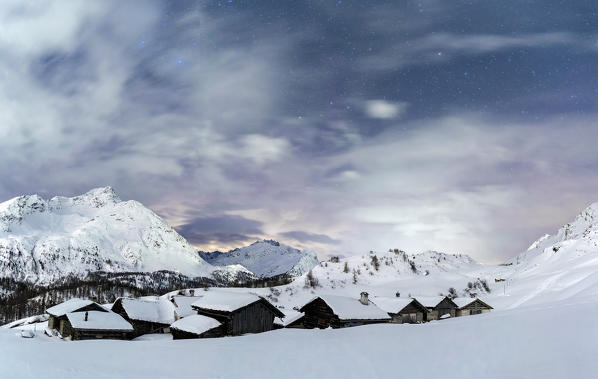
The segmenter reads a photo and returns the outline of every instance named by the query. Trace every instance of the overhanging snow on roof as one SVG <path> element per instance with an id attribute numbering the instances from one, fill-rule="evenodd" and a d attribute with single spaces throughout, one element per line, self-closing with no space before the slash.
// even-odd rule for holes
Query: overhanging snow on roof
<path id="1" fill-rule="evenodd" d="M 82 312 L 68 313 L 66 316 L 74 329 L 87 330 L 109 330 L 128 331 L 132 331 L 133 329 L 132 325 L 119 315 L 112 312 L 89 311 L 87 312 Z M 88 320 L 85 320 L 86 316 Z"/>
<path id="2" fill-rule="evenodd" d="M 367 305 L 362 304 L 359 299 L 348 297 L 333 295 L 322 295 L 314 298 L 306 304 L 308 304 L 319 298 L 323 300 L 341 320 L 390 320 L 388 313 L 378 307 L 372 302 Z"/>
<path id="3" fill-rule="evenodd" d="M 94 303 L 93 301 L 84 299 L 74 298 L 54 306 L 47 309 L 45 312 L 53 316 L 58 317 L 64 316 L 65 314 L 70 313 Z"/>
<path id="4" fill-rule="evenodd" d="M 134 320 L 151 322 L 163 324 L 170 324 L 174 322 L 174 314 L 176 307 L 172 302 L 164 298 L 147 298 L 141 299 L 125 298 L 121 298 L 116 301 L 120 302 L 129 319 Z"/>
<path id="5" fill-rule="evenodd" d="M 195 314 L 178 320 L 171 325 L 171 329 L 176 329 L 182 331 L 199 335 L 210 330 L 221 326 L 220 322 L 210 317 Z"/>

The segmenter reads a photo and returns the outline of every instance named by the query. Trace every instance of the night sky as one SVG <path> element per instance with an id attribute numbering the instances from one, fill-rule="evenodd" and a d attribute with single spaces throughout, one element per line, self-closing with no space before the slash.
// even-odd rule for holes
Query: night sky
<path id="1" fill-rule="evenodd" d="M 163 216 L 197 247 L 206 250 L 235 248 L 260 238 L 271 238 L 299 247 L 316 249 L 321 256 L 400 248 L 414 253 L 429 249 L 469 254 L 482 262 L 498 262 L 527 248 L 538 236 L 553 232 L 598 198 L 598 2 L 592 0 L 380 1 L 21 1 L 0 3 L 0 202 L 21 194 L 76 195 L 95 187 L 111 185 L 123 199 L 136 199 Z"/>

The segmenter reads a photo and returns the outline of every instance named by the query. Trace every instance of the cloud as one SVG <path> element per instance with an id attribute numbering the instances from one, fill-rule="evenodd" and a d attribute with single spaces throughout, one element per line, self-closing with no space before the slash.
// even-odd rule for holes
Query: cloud
<path id="1" fill-rule="evenodd" d="M 261 223 L 257 221 L 248 219 L 238 216 L 223 215 L 225 216 L 220 216 L 198 217 L 176 227 L 177 231 L 187 239 L 190 243 L 200 245 L 219 245 L 242 244 L 248 241 L 256 238 L 255 236 L 263 235 Z"/>
<path id="2" fill-rule="evenodd" d="M 283 138 L 272 138 L 267 136 L 256 134 L 249 134 L 251 135 L 244 136 L 242 140 L 243 147 L 242 148 L 242 152 L 247 158 L 251 159 L 258 164 L 262 164 L 270 161 L 274 161 L 278 160 L 290 151 L 291 147 L 289 142 Z"/>
<path id="3" fill-rule="evenodd" d="M 367 115 L 372 118 L 383 119 L 393 119 L 398 117 L 404 113 L 407 107 L 407 103 L 403 102 L 395 103 L 383 100 L 369 100 L 365 102 L 365 110 Z"/>
<path id="4" fill-rule="evenodd" d="M 558 126 L 562 121 L 558 119 L 535 123 L 504 122 L 499 124 L 482 116 L 471 114 L 419 121 L 418 126 L 408 125 L 408 133 L 391 129 L 347 153 L 331 158 L 332 166 L 350 165 L 360 172 L 360 177 L 337 189 L 344 201 L 335 200 L 338 207 L 328 205 L 323 213 L 337 215 L 331 223 L 344 223 L 357 233 L 343 236 L 343 243 L 350 239 L 354 248 L 364 250 L 373 244 L 367 235 L 377 234 L 377 249 L 393 246 L 416 250 L 441 248 L 450 251 L 467 252 L 485 261 L 512 255 L 542 233 L 549 232 L 566 222 L 593 200 L 592 190 L 598 183 L 588 170 L 598 167 L 598 154 L 588 141 L 598 137 L 597 123 L 590 118 L 568 119 L 567 133 L 563 135 Z M 544 214 L 551 213 L 551 217 L 529 219 L 532 213 Z M 564 202 L 569 202 L 565 210 L 557 207 Z M 505 233 L 509 234 L 514 238 L 505 238 Z"/>
<path id="5" fill-rule="evenodd" d="M 362 57 L 358 66 L 364 71 L 374 70 L 378 71 L 393 70 L 422 63 L 443 63 L 458 57 L 493 53 L 520 48 L 528 48 L 539 49 L 557 46 L 578 48 L 584 50 L 590 50 L 591 45 L 586 37 L 568 32 L 546 32 L 540 33 L 519 34 L 515 36 L 496 34 L 475 34 L 435 33 L 425 34 L 416 38 L 400 41 L 385 48 L 374 54 Z"/>
<path id="6" fill-rule="evenodd" d="M 281 233 L 281 236 L 299 241 L 300 242 L 313 242 L 325 244 L 338 244 L 341 242 L 334 239 L 324 234 L 311 233 L 303 231 L 290 231 Z"/>
<path id="7" fill-rule="evenodd" d="M 98 186 L 112 185 L 124 199 L 137 199 L 158 212 L 204 250 L 232 248 L 256 238 L 274 238 L 291 231 L 298 245 L 328 253 L 346 254 L 393 247 L 416 251 L 427 249 L 461 251 L 483 260 L 497 260 L 515 254 L 538 236 L 558 227 L 594 199 L 598 163 L 593 143 L 596 139 L 595 91 L 588 79 L 596 76 L 595 41 L 578 22 L 577 7 L 545 7 L 560 28 L 538 33 L 534 26 L 547 15 L 533 6 L 516 9 L 532 21 L 520 28 L 509 8 L 436 2 L 362 5 L 361 12 L 328 3 L 312 7 L 297 3 L 296 17 L 279 17 L 289 10 L 285 4 L 216 7 L 173 2 L 111 1 L 50 1 L 33 5 L 17 0 L 0 4 L 0 179 L 0 200 L 35 191 L 45 196 L 78 194 Z M 466 17 L 473 21 L 465 30 L 462 20 Z"/>

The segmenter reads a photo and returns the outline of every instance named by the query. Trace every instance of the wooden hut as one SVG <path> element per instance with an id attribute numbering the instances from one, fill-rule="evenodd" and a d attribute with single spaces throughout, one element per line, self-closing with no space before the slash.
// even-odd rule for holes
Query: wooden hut
<path id="1" fill-rule="evenodd" d="M 299 311 L 304 313 L 303 324 L 305 328 L 318 328 L 322 329 L 330 327 L 335 328 L 339 328 L 379 323 L 385 323 L 390 321 L 391 317 L 384 311 L 378 307 L 368 299 L 368 294 L 364 292 L 359 299 L 348 297 L 328 295 L 324 295 L 316 297 L 303 306 Z"/>
<path id="2" fill-rule="evenodd" d="M 73 340 L 98 339 L 130 339 L 134 330 L 133 326 L 118 314 L 112 312 L 96 311 L 86 311 L 84 312 L 76 312 L 66 314 L 66 319 L 64 323 L 62 337 L 69 337 Z"/>
<path id="3" fill-rule="evenodd" d="M 428 312 L 425 316 L 425 321 L 429 321 L 443 319 L 451 317 L 455 317 L 458 306 L 449 298 L 445 296 L 425 297 L 419 297 L 418 295 L 417 300 L 427 308 Z"/>
<path id="4" fill-rule="evenodd" d="M 427 308 L 415 299 L 411 298 L 389 297 L 376 297 L 372 300 L 377 306 L 388 313 L 392 318 L 391 322 L 400 324 L 405 323 L 420 323 L 424 322 L 425 316 L 428 313 Z"/>
<path id="5" fill-rule="evenodd" d="M 493 308 L 489 305 L 483 301 L 478 298 L 456 298 L 452 300 L 458 305 L 457 314 L 458 317 L 486 313 L 490 312 Z"/>
<path id="6" fill-rule="evenodd" d="M 201 315 L 194 314 L 175 321 L 171 326 L 171 332 L 174 339 L 210 338 L 224 336 L 225 332 L 221 322 L 213 318 Z"/>
<path id="7" fill-rule="evenodd" d="M 264 298 L 254 294 L 224 291 L 220 290 L 211 290 L 203 293 L 205 294 L 191 306 L 201 315 L 214 318 L 223 324 L 223 329 L 224 335 L 241 335 L 247 333 L 258 333 L 272 330 L 274 328 L 273 323 L 275 317 L 284 317 L 283 313 Z"/>
<path id="8" fill-rule="evenodd" d="M 175 314 L 176 308 L 174 304 L 167 299 L 159 297 L 147 297 L 135 299 L 122 297 L 116 300 L 112 307 L 112 311 L 119 314 L 126 320 L 132 324 L 135 330 L 135 335 L 139 335 L 156 333 L 169 333 L 171 324 L 175 321 Z"/>
<path id="9" fill-rule="evenodd" d="M 90 300 L 74 298 L 67 301 L 49 308 L 45 311 L 49 315 L 48 324 L 48 329 L 56 331 L 62 335 L 64 335 L 65 327 L 68 313 L 84 312 L 88 311 L 109 312 L 106 308 Z"/>

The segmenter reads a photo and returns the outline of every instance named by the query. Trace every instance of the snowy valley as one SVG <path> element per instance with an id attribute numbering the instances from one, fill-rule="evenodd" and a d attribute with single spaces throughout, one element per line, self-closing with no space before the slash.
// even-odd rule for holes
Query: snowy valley
<path id="1" fill-rule="evenodd" d="M 501 265 L 484 265 L 463 254 L 448 254 L 432 251 L 414 254 L 397 249 L 346 257 L 333 256 L 317 263 L 311 253 L 304 254 L 273 241 L 263 241 L 226 253 L 203 253 L 197 256 L 197 270 L 203 274 L 239 265 L 257 277 L 264 278 L 282 274 L 296 274 L 289 284 L 259 288 L 201 286 L 183 291 L 163 291 L 160 302 L 182 295 L 219 297 L 219 293 L 255 294 L 261 296 L 289 317 L 296 317 L 298 309 L 316 296 L 334 295 L 354 298 L 367 291 L 375 303 L 376 297 L 397 298 L 422 298 L 440 295 L 461 298 L 478 297 L 495 309 L 490 313 L 418 324 L 382 324 L 332 330 L 281 329 L 265 333 L 232 337 L 173 341 L 170 334 L 150 334 L 131 341 L 65 341 L 42 334 L 47 323 L 43 317 L 31 318 L 0 329 L 0 372 L 5 377 L 83 378 L 88 377 L 193 377 L 200 375 L 211 377 L 259 377 L 266 370 L 267 376 L 390 377 L 396 374 L 426 377 L 448 372 L 447 377 L 525 378 L 530 377 L 566 378 L 572 375 L 587 376 L 598 369 L 593 357 L 598 330 L 592 320 L 598 309 L 598 204 L 593 204 L 551 236 L 542 237 L 527 250 Z M 33 239 L 10 237 L 16 227 L 17 216 L 7 221 L 5 216 L 4 238 L 17 246 L 27 246 Z M 118 260 L 129 268 L 155 264 L 155 260 Z M 181 237 L 174 234 L 182 256 L 195 262 Z M 63 355 L 75 357 L 68 366 L 52 364 Z M 35 364 L 26 364 L 21 357 L 32 354 L 40 357 Z M 20 338 L 20 330 L 36 330 L 34 338 Z M 233 366 L 224 357 L 232 355 L 238 357 Z M 435 356 L 435 365 L 426 364 L 428 356 Z M 574 322 L 562 322 L 573 314 L 577 315 Z M 112 250 L 109 260 L 121 256 Z M 46 272 L 32 270 L 42 279 Z M 52 202 L 37 209 L 54 206 Z M 201 359 L 192 358 L 201 352 Z"/>

